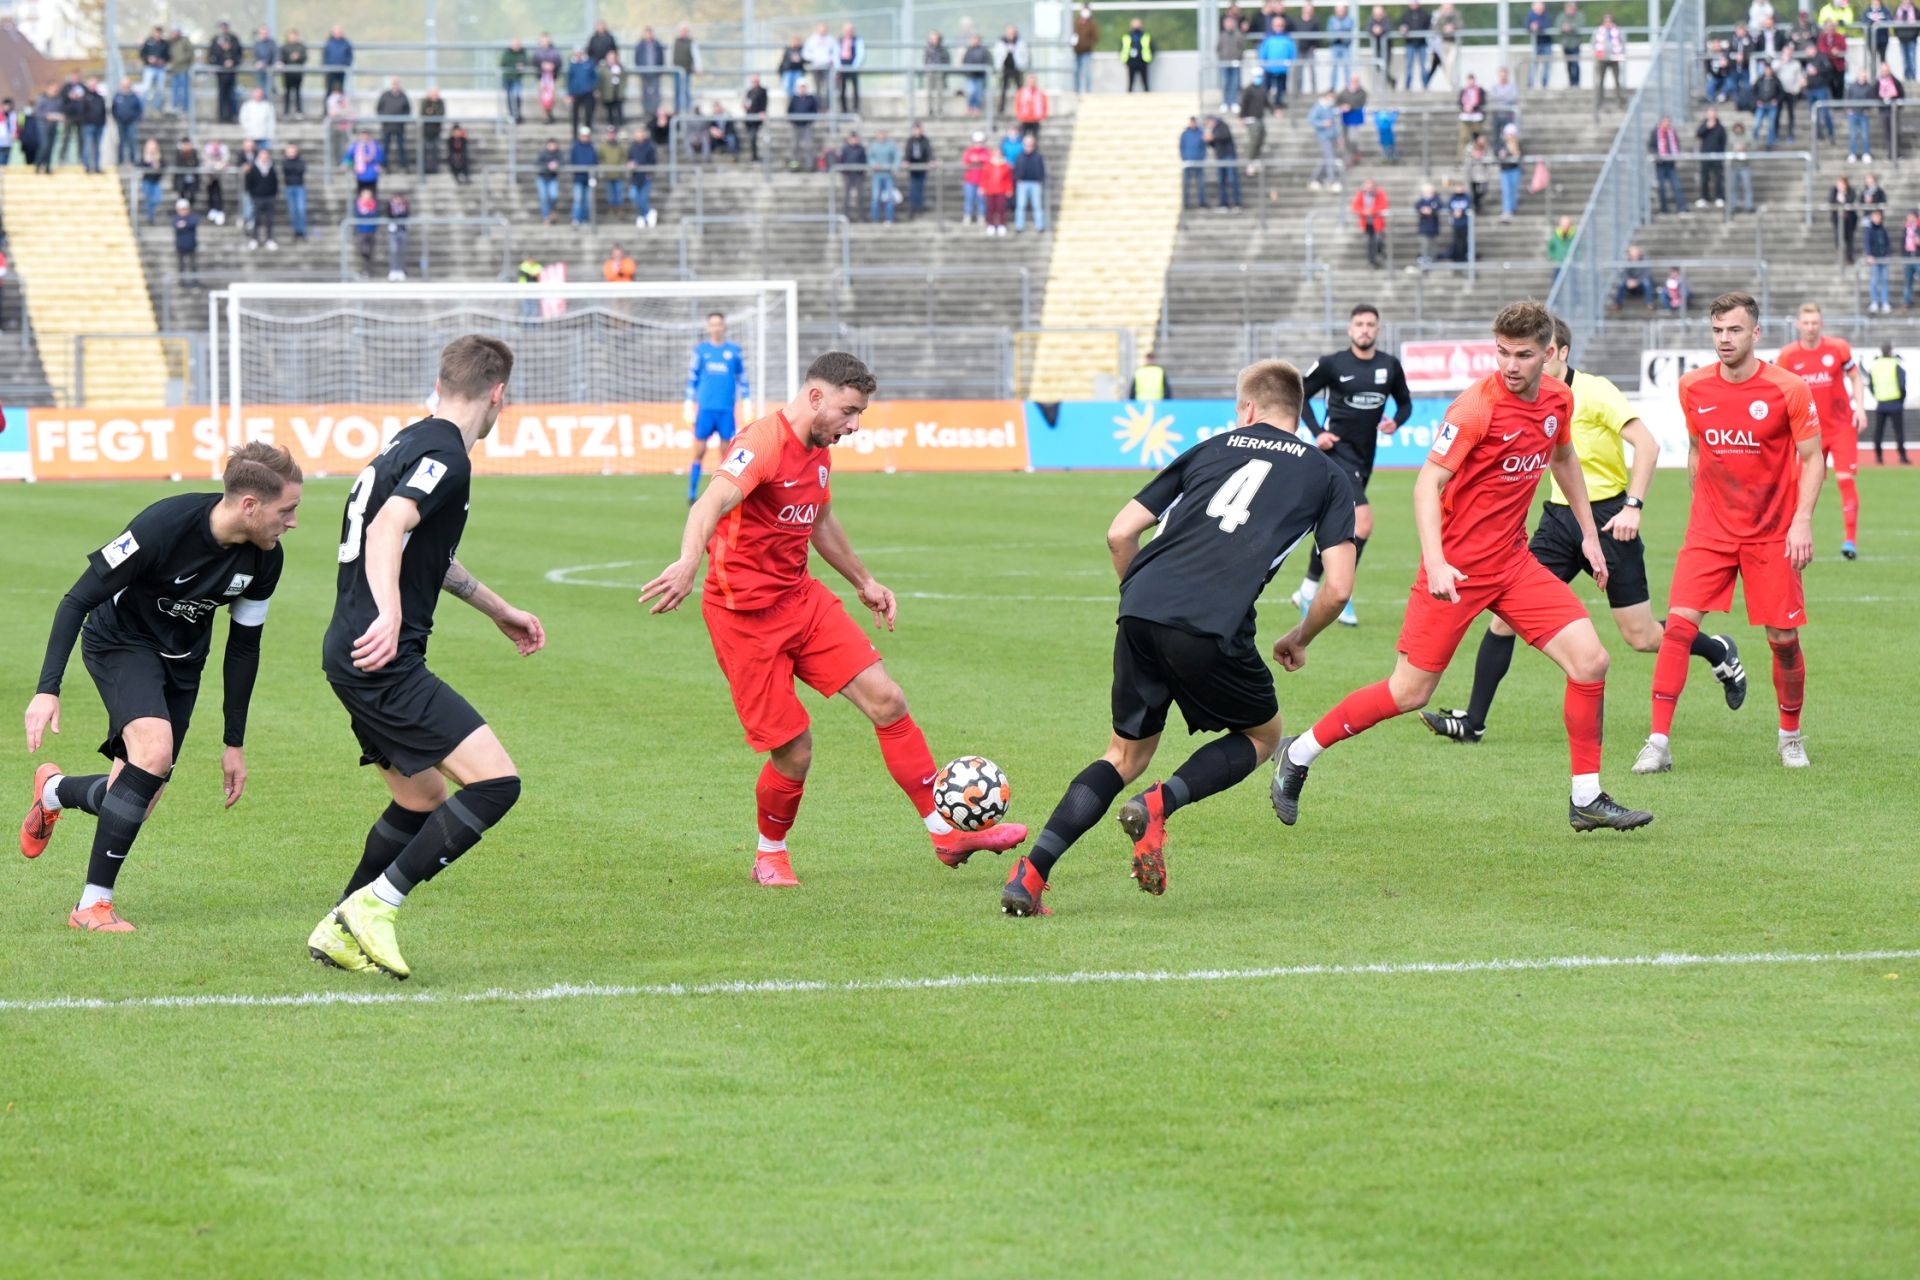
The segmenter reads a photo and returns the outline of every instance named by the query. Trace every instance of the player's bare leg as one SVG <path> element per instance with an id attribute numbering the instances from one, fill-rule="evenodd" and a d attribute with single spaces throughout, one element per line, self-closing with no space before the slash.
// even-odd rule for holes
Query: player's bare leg
<path id="1" fill-rule="evenodd" d="M 888 772 L 914 805 L 932 839 L 936 856 L 950 868 L 964 864 L 973 852 L 984 850 L 1001 853 L 1025 841 L 1028 829 L 1023 824 L 1000 822 L 974 832 L 957 831 L 941 817 L 933 800 L 933 786 L 937 770 L 924 735 L 910 715 L 903 691 L 887 672 L 883 662 L 875 661 L 852 679 L 840 692 L 872 721 Z"/>
<path id="2" fill-rule="evenodd" d="M 1098 824 L 1126 786 L 1143 774 L 1158 748 L 1159 735 L 1133 740 L 1114 733 L 1103 756 L 1082 770 L 1071 782 L 1036 839 L 1033 852 L 1018 859 L 1003 889 L 1001 900 L 1003 913 L 1022 917 L 1051 915 L 1042 900 L 1052 868 L 1076 841 Z"/>
<path id="3" fill-rule="evenodd" d="M 1570 823 L 1576 832 L 1600 829 L 1630 830 L 1649 824 L 1653 818 L 1651 812 L 1627 809 L 1613 801 L 1600 786 L 1605 680 L 1610 660 L 1591 621 L 1583 618 L 1568 624 L 1542 646 L 1542 652 L 1560 666 L 1567 678 L 1562 710 L 1569 744 L 1571 770 Z"/>
<path id="4" fill-rule="evenodd" d="M 478 843 L 485 832 L 504 818 L 518 800 L 521 788 L 516 768 L 491 727 L 484 724 L 468 735 L 437 767 L 439 774 L 459 784 L 461 789 L 435 806 L 381 874 L 341 902 L 332 914 L 371 962 L 393 977 L 404 980 L 411 971 L 399 952 L 393 928 L 394 915 L 415 887 L 433 878 Z M 396 807 L 417 814 L 402 799 L 417 804 L 444 792 L 444 782 L 436 792 L 431 782 L 402 781 L 389 771 L 388 782 Z"/>
<path id="5" fill-rule="evenodd" d="M 752 877 L 755 883 L 771 887 L 795 887 L 800 883 L 792 870 L 786 836 L 796 820 L 812 758 L 811 730 L 803 730 L 797 737 L 771 751 L 755 786 L 758 821 L 758 843 Z"/>
<path id="6" fill-rule="evenodd" d="M 69 926 L 95 932 L 133 932 L 133 927 L 114 910 L 113 897 L 117 877 L 142 827 L 155 810 L 173 765 L 174 744 L 171 723 L 158 717 L 145 717 L 129 721 L 120 734 L 126 757 L 116 760 L 98 804 L 98 815 L 83 894 L 69 918 Z"/>
<path id="7" fill-rule="evenodd" d="M 1166 821 L 1176 810 L 1237 785 L 1273 756 L 1281 738 L 1281 718 L 1277 715 L 1262 725 L 1214 739 L 1201 747 L 1163 783 L 1157 783 L 1122 806 L 1117 819 L 1133 844 L 1132 875 L 1143 891 L 1157 896 L 1164 893 L 1169 882 L 1165 864 Z"/>
<path id="8" fill-rule="evenodd" d="M 1362 732 L 1387 719 L 1426 707 L 1437 687 L 1441 675 L 1415 666 L 1401 653 L 1389 679 L 1353 691 L 1304 734 L 1282 740 L 1269 794 L 1277 817 L 1286 825 L 1294 825 L 1298 817 L 1299 796 L 1312 763 L 1326 748 Z"/>
<path id="9" fill-rule="evenodd" d="M 1773 658 L 1772 666 L 1780 716 L 1777 751 L 1785 768 L 1804 768 L 1810 764 L 1800 727 L 1805 689 L 1805 666 L 1797 629 L 1785 629 L 1768 626 L 1766 631 Z"/>

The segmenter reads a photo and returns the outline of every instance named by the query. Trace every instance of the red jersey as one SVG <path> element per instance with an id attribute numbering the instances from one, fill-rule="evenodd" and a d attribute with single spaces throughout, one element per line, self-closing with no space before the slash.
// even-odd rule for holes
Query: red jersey
<path id="1" fill-rule="evenodd" d="M 1819 418 L 1827 429 L 1852 431 L 1853 407 L 1849 374 L 1858 366 L 1849 344 L 1840 338 L 1824 337 L 1811 351 L 1797 341 L 1782 349 L 1776 362 L 1779 367 L 1802 378 L 1812 391 Z"/>
<path id="2" fill-rule="evenodd" d="M 827 504 L 831 461 L 829 448 L 812 448 L 796 437 L 782 411 L 756 421 L 740 433 L 715 476 L 740 488 L 745 500 L 723 516 L 707 548 L 710 566 L 705 585 L 706 601 L 734 611 L 760 610 L 780 602 L 807 583 L 810 538 L 818 516 Z"/>
<path id="3" fill-rule="evenodd" d="M 1819 438 L 1821 415 L 1807 380 L 1762 360 L 1755 375 L 1742 382 L 1727 382 L 1718 361 L 1687 372 L 1680 380 L 1678 394 L 1686 426 L 1698 455 L 1687 542 L 1704 546 L 1728 548 L 1747 542 L 1778 542 L 1785 537 L 1798 503 L 1800 466 L 1796 444 Z"/>
<path id="4" fill-rule="evenodd" d="M 1526 518 L 1541 475 L 1569 426 L 1573 409 L 1572 393 L 1565 383 L 1543 374 L 1536 399 L 1526 402 L 1509 391 L 1498 373 L 1477 381 L 1450 405 L 1427 459 L 1455 473 L 1442 494 L 1442 544 L 1448 563 L 1470 577 L 1503 569 L 1517 557 L 1527 557 Z"/>

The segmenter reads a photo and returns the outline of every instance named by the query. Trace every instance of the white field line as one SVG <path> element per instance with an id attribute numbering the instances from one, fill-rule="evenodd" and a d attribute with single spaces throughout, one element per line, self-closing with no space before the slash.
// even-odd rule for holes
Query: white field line
<path id="1" fill-rule="evenodd" d="M 73 1010 L 168 1010 L 224 1007 L 261 1008 L 343 1005 L 452 1005 L 595 999 L 638 999 L 930 991 L 985 988 L 1061 987 L 1091 985 L 1261 982 L 1300 978 L 1486 974 L 1617 969 L 1672 969 L 1860 963 L 1920 959 L 1920 949 L 1885 949 L 1844 952 L 1699 954 L 1674 952 L 1634 956 L 1575 956 L 1529 959 L 1318 964 L 1232 969 L 1082 971 L 1034 974 L 984 974 L 839 980 L 780 979 L 632 985 L 558 983 L 519 991 L 499 988 L 467 993 L 341 990 L 273 995 L 217 994 L 107 998 L 64 997 L 0 1000 L 0 1013 L 34 1013 Z"/>

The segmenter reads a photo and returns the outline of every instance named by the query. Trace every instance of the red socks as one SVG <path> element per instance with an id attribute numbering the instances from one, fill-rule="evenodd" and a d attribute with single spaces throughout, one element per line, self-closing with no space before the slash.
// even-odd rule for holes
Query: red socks
<path id="1" fill-rule="evenodd" d="M 1356 735 L 1383 721 L 1399 715 L 1400 711 L 1389 689 L 1388 682 L 1384 680 L 1352 692 L 1317 722 L 1311 731 L 1314 740 L 1322 749 Z"/>
<path id="2" fill-rule="evenodd" d="M 887 770 L 896 783 L 915 805 L 916 816 L 923 817 L 934 812 L 933 785 L 937 770 L 924 735 L 909 714 L 887 725 L 876 726 L 876 733 Z"/>
<path id="3" fill-rule="evenodd" d="M 1652 733 L 1669 735 L 1678 699 L 1686 684 L 1691 647 L 1699 632 L 1698 624 L 1674 612 L 1667 620 L 1663 639 L 1657 655 L 1652 684 Z"/>
<path id="4" fill-rule="evenodd" d="M 1569 743 L 1572 776 L 1597 775 L 1601 768 L 1604 708 L 1604 681 L 1582 682 L 1569 679 L 1566 684 L 1563 705 L 1563 716 Z"/>
<path id="5" fill-rule="evenodd" d="M 1798 732 L 1804 699 L 1805 673 L 1803 653 L 1797 639 L 1783 643 L 1769 642 L 1773 655 L 1772 673 L 1778 699 L 1781 731 Z"/>
<path id="6" fill-rule="evenodd" d="M 758 828 L 761 839 L 777 846 L 782 845 L 797 816 L 804 789 L 804 780 L 791 779 L 780 773 L 769 761 L 763 765 L 756 787 L 756 800 L 758 808 Z"/>
<path id="7" fill-rule="evenodd" d="M 1852 475 L 1838 477 L 1836 482 L 1839 490 L 1843 520 L 1844 537 L 1848 542 L 1857 540 L 1859 503 L 1856 479 Z"/>

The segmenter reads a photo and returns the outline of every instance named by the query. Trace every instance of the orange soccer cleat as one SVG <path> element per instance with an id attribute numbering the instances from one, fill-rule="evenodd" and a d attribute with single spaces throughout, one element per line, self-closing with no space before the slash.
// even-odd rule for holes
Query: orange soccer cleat
<path id="1" fill-rule="evenodd" d="M 20 846 L 22 854 L 29 859 L 36 858 L 45 850 L 52 831 L 60 816 L 60 810 L 49 811 L 42 806 L 42 798 L 48 781 L 62 772 L 57 765 L 50 762 L 41 765 L 35 772 L 32 802 L 21 827 Z"/>
<path id="2" fill-rule="evenodd" d="M 83 909 L 77 908 L 70 914 L 69 923 L 70 927 L 96 932 L 126 933 L 135 931 L 135 927 L 120 917 L 114 909 L 111 900 L 103 900 Z"/>
<path id="3" fill-rule="evenodd" d="M 1132 876 L 1144 892 L 1157 896 L 1165 893 L 1168 881 L 1164 857 L 1166 838 L 1163 791 L 1160 783 L 1156 783 L 1140 795 L 1128 801 L 1119 811 L 1118 820 L 1125 833 L 1133 842 Z"/>
<path id="4" fill-rule="evenodd" d="M 801 884 L 790 867 L 789 854 L 786 850 L 773 852 L 759 852 L 752 873 L 752 880 L 759 885 L 778 887 L 794 887 Z"/>
<path id="5" fill-rule="evenodd" d="M 1018 917 L 1049 916 L 1053 913 L 1042 901 L 1042 896 L 1049 886 L 1027 856 L 1021 856 L 1017 860 L 1003 889 L 1001 903 L 1003 913 Z"/>
<path id="6" fill-rule="evenodd" d="M 978 851 L 1005 852 L 1025 842 L 1029 829 L 1023 824 L 1001 822 L 976 831 L 968 832 L 954 829 L 945 834 L 932 836 L 934 851 L 941 862 L 950 867 L 958 867 L 966 863 L 972 854 Z"/>

